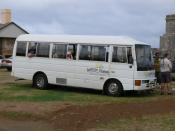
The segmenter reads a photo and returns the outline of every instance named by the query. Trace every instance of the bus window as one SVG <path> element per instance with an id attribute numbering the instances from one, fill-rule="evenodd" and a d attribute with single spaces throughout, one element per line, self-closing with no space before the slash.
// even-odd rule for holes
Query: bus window
<path id="1" fill-rule="evenodd" d="M 36 42 L 30 42 L 28 46 L 28 57 L 32 57 L 36 56 L 36 52 L 37 44 Z"/>
<path id="2" fill-rule="evenodd" d="M 16 56 L 25 56 L 26 54 L 26 48 L 27 42 L 19 42 L 17 43 Z"/>
<path id="3" fill-rule="evenodd" d="M 53 47 L 52 54 L 52 58 L 64 58 L 65 60 L 66 56 L 67 45 L 63 44 L 54 44 Z"/>
<path id="4" fill-rule="evenodd" d="M 109 53 L 109 46 L 107 46 L 105 47 L 106 51 L 105 60 L 107 63 L 109 60 L 108 61 Z"/>
<path id="5" fill-rule="evenodd" d="M 37 48 L 36 56 L 39 57 L 49 57 L 50 44 L 48 43 L 38 43 Z"/>
<path id="6" fill-rule="evenodd" d="M 106 53 L 105 55 L 106 51 L 106 50 L 105 46 L 92 46 L 91 59 L 91 60 L 98 61 L 105 61 L 105 57 Z"/>
<path id="7" fill-rule="evenodd" d="M 133 60 L 131 47 L 127 47 L 127 59 L 129 64 L 133 64 Z"/>
<path id="8" fill-rule="evenodd" d="M 66 59 L 71 59 L 75 60 L 76 59 L 77 45 L 75 44 L 70 44 L 68 45 L 67 46 L 67 50 Z"/>
<path id="9" fill-rule="evenodd" d="M 91 54 L 91 46 L 89 45 L 81 45 L 80 48 L 79 59 L 82 60 L 90 60 Z"/>
<path id="10" fill-rule="evenodd" d="M 81 60 L 85 60 L 100 61 L 105 61 L 106 50 L 105 46 L 94 46 L 86 45 L 82 45 L 80 48 L 80 52 L 79 59 Z"/>
<path id="11" fill-rule="evenodd" d="M 127 63 L 126 52 L 126 47 L 114 47 L 113 49 L 113 53 L 112 62 L 125 63 Z"/>

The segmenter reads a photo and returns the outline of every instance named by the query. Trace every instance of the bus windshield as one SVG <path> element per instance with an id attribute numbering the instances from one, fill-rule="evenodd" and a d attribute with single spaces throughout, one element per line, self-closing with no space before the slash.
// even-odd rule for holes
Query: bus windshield
<path id="1" fill-rule="evenodd" d="M 151 47 L 148 45 L 137 45 L 135 46 L 136 54 L 137 66 L 137 70 L 140 71 L 145 71 L 152 70 L 153 68 L 153 61 L 151 51 Z"/>

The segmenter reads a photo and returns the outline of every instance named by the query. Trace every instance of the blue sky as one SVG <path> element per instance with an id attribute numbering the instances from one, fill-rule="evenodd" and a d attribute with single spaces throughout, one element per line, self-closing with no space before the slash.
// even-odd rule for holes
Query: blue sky
<path id="1" fill-rule="evenodd" d="M 12 9 L 13 21 L 28 31 L 33 34 L 64 34 L 87 35 L 122 35 L 129 36 L 152 45 L 152 47 L 159 47 L 159 39 L 161 34 L 162 36 L 165 32 L 165 16 L 168 14 L 175 14 L 175 0 L 151 0 L 147 1 L 143 0 L 27 0 L 0 0 L 0 9 L 8 8 Z"/>

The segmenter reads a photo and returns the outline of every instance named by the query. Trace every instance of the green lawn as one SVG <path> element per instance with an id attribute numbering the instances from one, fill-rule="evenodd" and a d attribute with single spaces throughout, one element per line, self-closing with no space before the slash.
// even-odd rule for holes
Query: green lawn
<path id="1" fill-rule="evenodd" d="M 174 88 L 175 88 L 175 82 L 173 82 L 175 81 L 171 82 L 171 87 Z"/>
<path id="2" fill-rule="evenodd" d="M 87 89 L 83 89 L 70 87 L 58 87 L 54 86 L 54 87 L 48 90 L 42 90 L 36 89 L 31 86 L 31 83 L 15 83 L 17 84 L 12 83 L 10 84 L 1 85 L 0 92 L 0 101 L 25 101 L 42 102 L 55 101 L 70 102 L 74 102 L 83 104 L 103 102 L 103 103 L 108 102 L 128 103 L 133 102 L 133 103 L 155 101 L 161 99 L 167 99 L 171 97 L 175 98 L 175 96 L 162 96 L 157 93 L 148 94 L 144 93 L 139 94 L 127 93 L 125 96 L 121 97 L 111 97 L 103 95 L 101 91 L 96 91 Z M 174 87 L 174 82 L 173 85 Z"/>

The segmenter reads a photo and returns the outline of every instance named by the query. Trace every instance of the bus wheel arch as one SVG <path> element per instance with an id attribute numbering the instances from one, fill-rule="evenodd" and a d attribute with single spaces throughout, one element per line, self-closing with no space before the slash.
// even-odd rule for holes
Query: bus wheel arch
<path id="1" fill-rule="evenodd" d="M 103 91 L 106 95 L 113 96 L 119 96 L 123 95 L 123 86 L 121 82 L 117 79 L 113 78 L 109 78 L 111 79 L 106 80 L 106 82 L 105 82 L 103 87 Z"/>
<path id="2" fill-rule="evenodd" d="M 35 87 L 42 90 L 47 89 L 48 85 L 48 79 L 45 73 L 40 71 L 38 72 L 36 72 L 33 77 L 33 87 Z"/>

